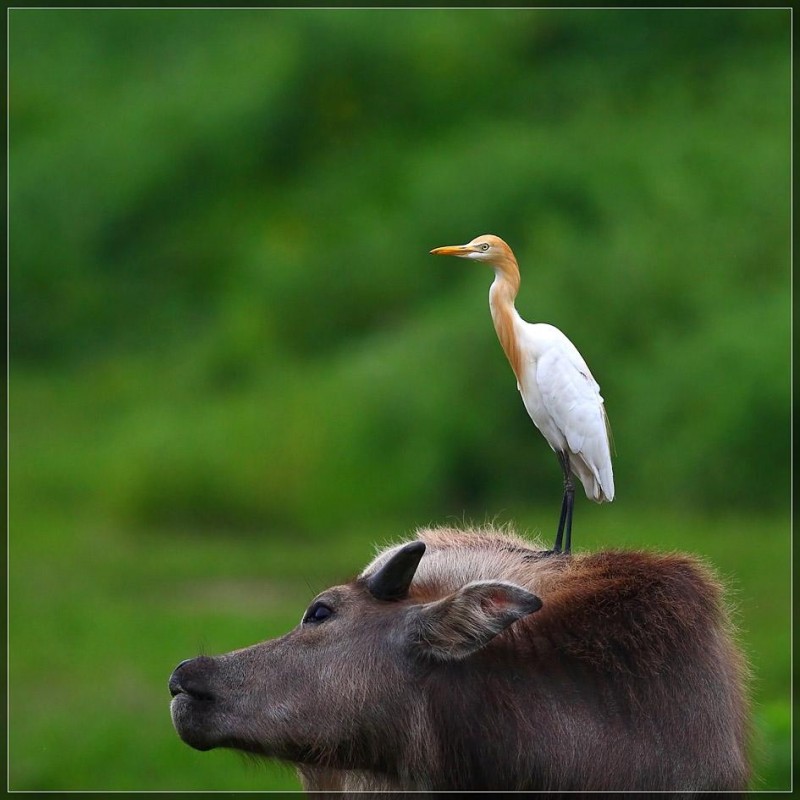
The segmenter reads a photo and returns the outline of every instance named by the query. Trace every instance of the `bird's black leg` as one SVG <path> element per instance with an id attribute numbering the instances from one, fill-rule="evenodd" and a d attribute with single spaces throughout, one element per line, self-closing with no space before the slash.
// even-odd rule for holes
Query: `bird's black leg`
<path id="1" fill-rule="evenodd" d="M 565 491 L 562 500 L 562 504 L 556 537 L 552 553 L 561 553 L 564 529 L 567 511 L 567 496 Z"/>
<path id="2" fill-rule="evenodd" d="M 568 454 L 564 452 L 557 452 L 558 457 L 564 477 L 564 492 L 559 522 L 553 552 L 562 553 L 562 544 L 564 544 L 564 553 L 569 555 L 571 548 L 571 538 L 572 516 L 574 500 L 574 490 Z"/>
<path id="3" fill-rule="evenodd" d="M 568 556 L 571 552 L 571 535 L 574 500 L 574 487 L 570 477 L 569 484 L 565 489 L 565 493 L 564 497 L 566 504 L 565 544 L 564 547 L 564 553 Z"/>

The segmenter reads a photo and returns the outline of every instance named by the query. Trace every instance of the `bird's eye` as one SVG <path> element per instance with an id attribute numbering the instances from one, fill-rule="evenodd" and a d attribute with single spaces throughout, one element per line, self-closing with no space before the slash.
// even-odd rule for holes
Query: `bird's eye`
<path id="1" fill-rule="evenodd" d="M 330 607 L 321 602 L 316 602 L 308 609 L 303 619 L 303 623 L 319 623 L 329 618 L 334 612 Z"/>
<path id="2" fill-rule="evenodd" d="M 488 243 L 482 243 L 481 246 L 481 250 L 485 252 L 486 250 L 487 252 L 490 246 Z"/>

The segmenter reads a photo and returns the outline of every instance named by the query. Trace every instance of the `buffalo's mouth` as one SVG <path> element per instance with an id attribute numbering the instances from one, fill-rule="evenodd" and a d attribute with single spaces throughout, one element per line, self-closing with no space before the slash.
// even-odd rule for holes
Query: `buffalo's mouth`
<path id="1" fill-rule="evenodd" d="M 168 685 L 172 698 L 170 709 L 173 725 L 182 740 L 187 744 L 198 750 L 208 750 L 220 745 L 220 738 L 215 721 L 217 703 L 211 688 L 211 659 L 198 658 L 182 662 L 171 674 Z"/>
<path id="2" fill-rule="evenodd" d="M 203 751 L 211 749 L 217 746 L 217 738 L 213 733 L 213 729 L 208 718 L 210 709 L 198 708 L 198 701 L 186 693 L 179 693 L 174 696 L 170 706 L 172 722 L 180 738 L 187 744 L 196 749 Z"/>

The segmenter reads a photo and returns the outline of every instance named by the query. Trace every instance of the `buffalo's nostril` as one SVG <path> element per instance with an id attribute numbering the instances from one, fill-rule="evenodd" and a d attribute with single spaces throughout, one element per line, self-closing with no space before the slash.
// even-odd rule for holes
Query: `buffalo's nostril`
<path id="1" fill-rule="evenodd" d="M 185 659 L 179 663 L 170 676 L 168 686 L 171 696 L 175 696 L 183 691 L 178 674 L 182 667 L 191 661 L 193 659 Z"/>
<path id="2" fill-rule="evenodd" d="M 172 697 L 182 693 L 204 700 L 209 700 L 213 699 L 208 680 L 208 668 L 212 659 L 200 657 L 199 658 L 183 660 L 175 669 L 169 678 L 168 687 Z"/>
<path id="3" fill-rule="evenodd" d="M 183 691 L 178 678 L 174 671 L 170 676 L 168 685 L 171 696 L 175 696 Z"/>

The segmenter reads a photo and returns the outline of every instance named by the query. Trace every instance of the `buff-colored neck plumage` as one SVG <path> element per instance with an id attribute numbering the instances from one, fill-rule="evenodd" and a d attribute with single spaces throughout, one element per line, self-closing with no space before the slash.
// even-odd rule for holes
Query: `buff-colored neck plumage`
<path id="1" fill-rule="evenodd" d="M 491 286 L 489 296 L 490 309 L 495 329 L 502 347 L 517 378 L 518 383 L 522 382 L 521 376 L 522 362 L 515 326 L 515 321 L 518 317 L 514 304 L 520 285 L 520 273 L 517 261 L 511 249 L 504 242 L 501 254 L 490 263 L 495 272 L 495 279 Z"/>

